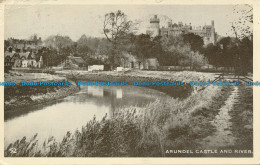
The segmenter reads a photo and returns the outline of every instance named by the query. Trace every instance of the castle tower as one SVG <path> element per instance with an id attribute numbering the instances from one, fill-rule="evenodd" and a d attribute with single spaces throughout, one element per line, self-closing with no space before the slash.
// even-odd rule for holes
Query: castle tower
<path id="1" fill-rule="evenodd" d="M 155 37 L 159 35 L 160 35 L 160 27 L 159 23 L 160 21 L 158 17 L 157 19 L 157 15 L 154 15 L 154 17 L 150 19 L 150 24 L 152 35 L 150 36 Z"/>
<path id="2" fill-rule="evenodd" d="M 212 20 L 211 23 L 211 31 L 210 42 L 214 44 L 215 44 L 216 38 L 215 37 L 215 33 L 214 20 Z"/>
<path id="3" fill-rule="evenodd" d="M 40 56 L 40 60 L 38 62 L 38 68 L 42 68 L 43 66 L 43 61 L 42 56 Z"/>
<path id="4" fill-rule="evenodd" d="M 168 23 L 168 28 L 171 28 L 172 24 L 172 20 L 171 19 Z"/>

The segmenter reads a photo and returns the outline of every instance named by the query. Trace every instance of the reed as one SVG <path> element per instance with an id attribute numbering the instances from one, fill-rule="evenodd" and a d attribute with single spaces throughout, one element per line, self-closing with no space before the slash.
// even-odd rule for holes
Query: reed
<path id="1" fill-rule="evenodd" d="M 58 143 L 53 136 L 48 138 L 42 145 L 38 144 L 36 137 L 31 140 L 27 140 L 26 137 L 11 144 L 5 150 L 5 156 L 10 157 L 14 156 L 19 157 L 27 156 L 44 157 L 109 157 L 143 157 L 152 156 L 160 157 L 165 156 L 166 149 L 189 149 L 200 147 L 196 141 L 201 138 L 208 136 L 214 129 L 209 122 L 216 111 L 211 110 L 207 107 L 213 107 L 217 108 L 216 103 L 216 99 L 228 95 L 229 90 L 224 90 L 220 87 L 207 87 L 207 88 L 194 92 L 188 97 L 182 100 L 177 99 L 157 100 L 143 108 L 132 107 L 128 108 L 124 108 L 117 110 L 112 118 L 105 116 L 101 121 L 97 121 L 95 117 L 79 130 L 73 133 L 67 132 L 62 141 Z M 219 105 L 224 104 L 220 102 L 226 99 L 221 99 L 217 101 Z M 204 109 L 209 115 L 203 113 Z"/>

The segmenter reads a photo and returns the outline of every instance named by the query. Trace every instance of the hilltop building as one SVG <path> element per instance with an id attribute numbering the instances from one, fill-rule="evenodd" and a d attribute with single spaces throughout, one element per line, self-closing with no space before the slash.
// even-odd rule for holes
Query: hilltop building
<path id="1" fill-rule="evenodd" d="M 202 27 L 201 26 L 193 28 L 191 25 L 191 23 L 183 25 L 183 23 L 182 22 L 174 23 L 171 21 L 168 22 L 168 25 L 169 26 L 160 28 L 160 19 L 156 16 L 158 15 L 154 15 L 154 17 L 150 19 L 150 27 L 148 31 L 147 29 L 147 34 L 149 34 L 153 37 L 160 36 L 158 35 L 167 37 L 170 36 L 177 36 L 181 34 L 193 33 L 202 37 L 204 42 L 204 45 L 208 45 L 210 43 L 215 44 L 216 42 L 217 35 L 215 31 L 214 22 L 214 20 L 211 21 L 211 25 L 206 25 Z"/>

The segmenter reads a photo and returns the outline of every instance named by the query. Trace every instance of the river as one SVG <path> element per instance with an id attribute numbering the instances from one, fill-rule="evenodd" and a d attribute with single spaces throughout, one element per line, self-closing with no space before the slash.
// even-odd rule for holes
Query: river
<path id="1" fill-rule="evenodd" d="M 95 116 L 97 120 L 101 120 L 106 113 L 110 118 L 117 108 L 128 107 L 133 106 L 142 107 L 158 99 L 164 100 L 170 97 L 164 93 L 150 88 L 129 86 L 119 87 L 99 87 L 87 86 L 82 88 L 79 92 L 67 97 L 48 104 L 33 106 L 25 109 L 17 110 L 20 113 L 15 113 L 7 118 L 5 119 L 4 128 L 5 148 L 11 143 L 26 136 L 29 139 L 37 133 L 39 142 L 42 142 L 49 137 L 54 136 L 57 141 L 61 141 L 66 132 L 69 131 L 73 132 L 83 126 Z"/>

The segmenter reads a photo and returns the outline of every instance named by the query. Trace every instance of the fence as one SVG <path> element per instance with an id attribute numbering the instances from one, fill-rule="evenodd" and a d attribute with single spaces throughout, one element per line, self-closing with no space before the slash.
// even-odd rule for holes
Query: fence
<path id="1" fill-rule="evenodd" d="M 222 72 L 227 71 L 228 68 L 228 71 L 233 72 L 234 72 L 235 69 L 233 68 L 219 67 L 215 67 L 211 65 L 206 65 L 208 66 L 204 66 L 193 68 L 191 70 L 190 66 L 159 66 L 158 70 L 163 71 L 188 71 L 192 70 L 202 72 Z"/>

